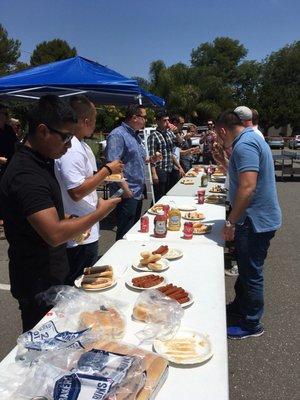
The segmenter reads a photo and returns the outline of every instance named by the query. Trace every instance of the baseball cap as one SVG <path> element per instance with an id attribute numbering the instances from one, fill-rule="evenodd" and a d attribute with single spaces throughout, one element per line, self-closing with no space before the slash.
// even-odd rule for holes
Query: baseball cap
<path id="1" fill-rule="evenodd" d="M 252 120 L 252 113 L 251 109 L 245 106 L 239 106 L 235 108 L 234 112 L 237 114 L 241 121 Z"/>

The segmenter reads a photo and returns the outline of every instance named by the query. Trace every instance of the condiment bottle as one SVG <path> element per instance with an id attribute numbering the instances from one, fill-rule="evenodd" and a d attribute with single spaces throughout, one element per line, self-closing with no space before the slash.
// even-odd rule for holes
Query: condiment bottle
<path id="1" fill-rule="evenodd" d="M 202 187 L 206 187 L 208 183 L 208 177 L 206 173 L 203 173 L 201 177 L 201 185 Z"/>
<path id="2" fill-rule="evenodd" d="M 175 207 L 172 207 L 169 212 L 168 216 L 169 218 L 168 225 L 168 229 L 171 231 L 179 231 L 181 227 L 181 213 L 179 209 Z"/>
<path id="3" fill-rule="evenodd" d="M 158 238 L 162 238 L 166 237 L 167 231 L 167 217 L 163 211 L 157 214 L 154 219 L 154 236 Z"/>

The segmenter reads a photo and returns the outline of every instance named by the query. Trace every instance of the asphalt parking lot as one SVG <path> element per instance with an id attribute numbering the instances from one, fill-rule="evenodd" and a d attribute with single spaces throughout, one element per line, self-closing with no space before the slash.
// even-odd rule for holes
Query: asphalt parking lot
<path id="1" fill-rule="evenodd" d="M 299 287 L 300 279 L 300 189 L 300 178 L 278 180 L 277 187 L 283 214 L 283 226 L 272 241 L 265 267 L 265 315 L 263 321 L 266 333 L 259 338 L 240 341 L 228 341 L 229 362 L 230 400 L 238 400 L 242 399 L 253 400 L 280 400 L 284 399 L 293 400 L 299 399 L 300 387 L 299 373 L 300 369 L 299 343 L 300 321 L 298 313 L 300 301 Z M 16 302 L 10 295 L 9 288 L 7 249 L 7 240 L 0 240 L 0 328 L 1 332 L 0 351 L 0 360 L 15 346 L 17 338 L 21 331 L 20 317 Z M 103 253 L 114 243 L 114 230 L 112 221 L 108 221 L 102 231 L 101 252 Z M 233 297 L 234 278 L 225 277 L 227 301 Z"/>

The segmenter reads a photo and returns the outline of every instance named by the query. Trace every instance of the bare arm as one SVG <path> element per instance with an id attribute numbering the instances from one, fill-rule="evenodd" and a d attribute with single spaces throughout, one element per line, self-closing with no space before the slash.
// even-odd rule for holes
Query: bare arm
<path id="1" fill-rule="evenodd" d="M 232 210 L 228 218 L 231 223 L 236 223 L 244 213 L 248 206 L 254 193 L 256 188 L 257 180 L 258 173 L 253 171 L 247 171 L 239 174 L 239 184 L 234 201 L 233 205 Z"/>
<path id="2" fill-rule="evenodd" d="M 88 178 L 79 186 L 68 190 L 68 194 L 69 194 L 73 201 L 79 201 L 92 192 L 98 187 L 98 185 L 102 183 L 110 174 L 109 170 L 106 168 L 102 168 L 94 175 Z M 122 172 L 123 168 L 123 164 L 120 160 L 116 160 L 107 164 L 112 171 L 112 173 L 118 173 Z"/>
<path id="3" fill-rule="evenodd" d="M 173 162 L 179 170 L 181 176 L 184 176 L 185 174 L 185 173 L 177 159 L 175 155 L 172 155 Z"/>
<path id="4" fill-rule="evenodd" d="M 27 218 L 29 222 L 41 237 L 51 246 L 56 247 L 72 239 L 78 235 L 86 231 L 97 222 L 107 216 L 116 206 L 121 200 L 120 198 L 105 200 L 101 199 L 98 203 L 97 209 L 93 212 L 79 218 L 67 219 L 60 220 L 55 207 L 53 207 L 39 211 L 31 215 Z"/>

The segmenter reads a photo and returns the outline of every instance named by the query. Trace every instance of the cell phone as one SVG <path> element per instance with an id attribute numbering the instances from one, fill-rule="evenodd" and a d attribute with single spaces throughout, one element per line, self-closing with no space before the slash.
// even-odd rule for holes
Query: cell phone
<path id="1" fill-rule="evenodd" d="M 119 189 L 110 197 L 111 199 L 121 197 L 123 195 L 124 191 L 121 187 L 120 189 Z"/>

